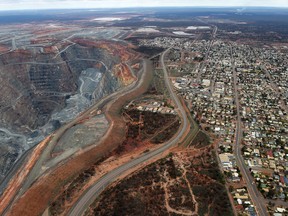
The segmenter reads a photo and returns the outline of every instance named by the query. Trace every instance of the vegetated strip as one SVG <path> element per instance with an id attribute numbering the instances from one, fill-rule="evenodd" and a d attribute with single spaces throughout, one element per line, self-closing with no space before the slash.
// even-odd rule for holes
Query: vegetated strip
<path id="1" fill-rule="evenodd" d="M 117 99 L 113 101 L 106 112 L 106 116 L 111 123 L 111 129 L 105 139 L 97 146 L 84 153 L 77 155 L 73 158 L 65 163 L 58 166 L 48 174 L 42 177 L 13 205 L 8 214 L 15 216 L 19 215 L 24 216 L 38 215 L 44 212 L 50 201 L 56 196 L 58 191 L 64 184 L 82 171 L 94 164 L 106 154 L 116 148 L 120 144 L 122 143 L 125 137 L 125 123 L 121 117 L 120 112 L 123 106 L 130 101 L 146 92 L 149 87 L 150 82 L 152 78 L 152 65 L 150 61 L 146 60 L 144 61 L 147 66 L 145 71 L 143 71 L 143 82 L 135 90 L 117 98 Z"/>

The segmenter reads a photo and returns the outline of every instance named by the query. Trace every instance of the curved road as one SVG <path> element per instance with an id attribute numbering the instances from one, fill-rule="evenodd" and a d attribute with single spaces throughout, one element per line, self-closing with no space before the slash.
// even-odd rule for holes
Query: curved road
<path id="1" fill-rule="evenodd" d="M 171 48 L 170 48 L 161 54 L 161 64 L 163 69 L 164 75 L 165 83 L 168 89 L 172 99 L 174 102 L 178 112 L 182 120 L 182 126 L 180 131 L 179 129 L 177 136 L 176 136 L 161 147 L 153 151 L 147 153 L 142 156 L 131 161 L 119 167 L 105 175 L 98 181 L 85 193 L 83 195 L 74 206 L 73 206 L 68 215 L 73 216 L 78 216 L 82 215 L 85 211 L 93 202 L 100 193 L 112 182 L 119 176 L 124 172 L 152 158 L 160 154 L 179 142 L 179 141 L 183 136 L 188 126 L 188 118 L 184 109 L 179 99 L 175 93 L 169 79 L 166 67 L 164 61 L 165 56 Z"/>
<path id="2" fill-rule="evenodd" d="M 15 200 L 15 198 L 22 196 L 28 189 L 36 179 L 56 166 L 50 167 L 44 170 L 42 168 L 50 158 L 51 151 L 52 151 L 55 145 L 64 133 L 70 128 L 74 126 L 77 122 L 86 117 L 91 115 L 92 112 L 98 109 L 102 109 L 103 106 L 111 101 L 115 98 L 119 98 L 121 95 L 125 95 L 134 90 L 137 86 L 141 85 L 143 81 L 142 76 L 141 79 L 137 79 L 137 81 L 130 85 L 103 98 L 84 112 L 80 113 L 78 117 L 64 125 L 52 134 L 53 136 L 37 160 L 33 167 L 25 178 L 25 180 L 18 185 L 17 184 L 18 190 L 12 195 L 8 205 L 0 209 L 0 214 L 4 214 L 8 211 Z M 18 170 L 18 164 L 21 165 L 21 164 L 17 163 L 17 165 L 9 174 L 12 178 Z M 21 159 L 23 161 L 34 151 L 29 149 L 29 152 L 26 152 Z M 144 66 L 142 70 L 145 70 L 147 66 L 147 62 L 144 58 L 143 64 Z M 5 179 L 6 186 L 11 179 Z M 0 207 L 2 203 L 0 198 Z M 67 159 L 66 157 L 63 161 Z M 0 189 L 2 187 L 2 183 L 1 185 Z M 3 190 L 4 191 L 5 187 Z"/>

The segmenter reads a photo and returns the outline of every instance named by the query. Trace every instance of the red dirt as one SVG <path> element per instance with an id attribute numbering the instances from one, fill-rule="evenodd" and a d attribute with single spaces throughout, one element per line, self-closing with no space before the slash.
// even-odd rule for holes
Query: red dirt
<path id="1" fill-rule="evenodd" d="M 0 52 L 4 53 L 2 52 L 8 52 L 9 50 L 9 48 L 5 46 L 2 46 L 1 44 L 0 48 Z"/>
<path id="2" fill-rule="evenodd" d="M 66 181 L 74 177 L 85 170 L 88 167 L 90 167 L 122 143 L 125 138 L 125 123 L 119 114 L 119 110 L 129 101 L 146 92 L 149 86 L 152 75 L 149 70 L 144 79 L 146 80 L 140 88 L 122 97 L 120 97 L 115 101 L 113 105 L 109 106 L 107 111 L 106 116 L 111 123 L 111 128 L 106 136 L 107 138 L 102 141 L 101 144 L 85 152 L 81 152 L 77 154 L 72 158 L 40 178 L 34 183 L 28 191 L 14 203 L 7 215 L 20 216 L 30 216 L 42 214 L 50 203 L 58 194 Z"/>
<path id="3" fill-rule="evenodd" d="M 119 43 L 108 41 L 94 41 L 82 39 L 73 39 L 72 41 L 82 46 L 89 47 L 95 47 L 107 50 L 110 54 L 118 56 L 120 56 L 121 60 L 121 61 L 125 62 L 132 59 L 135 59 L 136 55 L 137 57 L 139 56 L 134 54 L 136 53 L 132 53 L 130 49 L 127 49 L 127 45 L 125 45 L 125 46 Z M 134 46 L 130 45 L 128 46 L 132 47 Z"/>
<path id="4" fill-rule="evenodd" d="M 50 37 L 43 37 L 39 38 L 33 39 L 31 41 L 31 44 L 35 44 L 48 43 L 54 41 L 55 41 L 55 39 Z"/>
<path id="5" fill-rule="evenodd" d="M 14 55 L 19 57 L 23 55 L 31 55 L 31 52 L 30 51 L 21 49 L 18 49 L 14 51 L 13 54 Z"/>
<path id="6" fill-rule="evenodd" d="M 131 71 L 127 65 L 122 63 L 115 65 L 113 69 L 113 72 L 115 76 L 119 78 L 124 85 L 128 85 L 132 83 L 136 79 L 131 72 Z"/>
<path id="7" fill-rule="evenodd" d="M 42 152 L 45 147 L 49 141 L 51 136 L 49 136 L 36 147 L 30 157 L 29 160 L 25 166 L 17 172 L 14 178 L 10 182 L 7 187 L 2 196 L 3 198 L 0 202 L 0 215 L 2 214 L 6 206 L 11 202 L 11 198 L 13 198 L 16 194 L 20 188 L 21 186 L 22 181 L 26 178 L 28 174 L 30 169 L 34 166 L 37 160 L 37 159 Z"/>
<path id="8" fill-rule="evenodd" d="M 50 46 L 48 47 L 44 47 L 44 52 L 47 53 L 57 53 L 58 49 L 56 46 Z"/>
<path id="9" fill-rule="evenodd" d="M 49 29 L 43 29 L 37 30 L 32 32 L 32 34 L 36 35 L 40 35 L 47 34 L 56 33 L 62 31 L 69 30 L 69 28 L 53 28 Z"/>
<path id="10" fill-rule="evenodd" d="M 139 70 L 137 69 L 140 69 L 140 65 L 141 64 L 137 63 L 133 65 L 132 64 L 131 68 Z"/>

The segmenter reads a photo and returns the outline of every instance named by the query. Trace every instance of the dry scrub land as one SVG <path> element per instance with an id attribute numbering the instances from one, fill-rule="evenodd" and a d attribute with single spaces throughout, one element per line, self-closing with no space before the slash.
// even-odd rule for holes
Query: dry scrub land
<path id="1" fill-rule="evenodd" d="M 141 112 L 134 109 L 130 109 L 123 112 L 123 116 L 126 123 L 126 137 L 122 144 L 118 146 L 115 150 L 108 155 L 103 157 L 100 161 L 89 168 L 80 174 L 75 178 L 70 180 L 64 187 L 59 190 L 63 190 L 58 197 L 51 203 L 49 211 L 51 215 L 64 215 L 71 206 L 81 194 L 83 190 L 87 188 L 104 174 L 128 160 L 131 160 L 131 157 L 135 157 L 143 152 L 153 148 L 158 144 L 169 140 L 176 132 L 179 125 L 178 117 L 176 115 L 147 112 Z M 161 129 L 166 128 L 166 131 Z"/>
<path id="2" fill-rule="evenodd" d="M 213 151 L 210 146 L 198 149 L 192 147 L 188 149 L 179 149 L 175 150 L 168 156 L 130 175 L 124 179 L 114 184 L 104 191 L 86 213 L 88 215 L 144 215 L 203 215 L 224 216 L 233 215 L 231 207 L 224 184 L 224 179 L 218 167 Z"/>

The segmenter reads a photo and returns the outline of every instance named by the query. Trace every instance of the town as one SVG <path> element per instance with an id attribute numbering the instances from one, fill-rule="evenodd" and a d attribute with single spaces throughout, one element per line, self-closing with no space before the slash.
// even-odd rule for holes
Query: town
<path id="1" fill-rule="evenodd" d="M 234 200 L 234 205 L 238 212 L 252 215 L 256 213 L 248 192 L 246 183 L 243 179 L 235 157 L 238 148 L 240 149 L 241 157 L 245 164 L 245 168 L 253 178 L 252 187 L 257 187 L 258 192 L 261 193 L 269 210 L 276 215 L 287 211 L 288 187 L 287 168 L 288 148 L 287 144 L 288 122 L 287 109 L 288 71 L 286 54 L 270 47 L 258 47 L 221 40 L 187 40 L 180 38 L 157 38 L 149 40 L 141 40 L 142 45 L 166 48 L 173 47 L 167 59 L 167 64 L 175 89 L 186 101 L 195 119 L 199 124 L 213 139 L 214 144 L 218 150 L 220 163 L 232 196 Z M 242 134 L 238 146 L 236 139 L 237 129 Z M 239 120 L 239 128 L 236 127 Z"/>
<path id="2" fill-rule="evenodd" d="M 25 10 L 0 12 L 0 78 L 1 82 L 0 109 L 0 215 L 41 215 L 45 216 L 60 215 L 154 215 L 273 216 L 288 216 L 288 5 L 287 0 L 274 1 L 268 4 L 268 0 L 248 1 L 261 3 L 260 7 L 249 6 L 247 1 L 239 7 L 239 0 L 221 1 L 236 7 L 218 7 L 222 2 L 208 2 L 217 7 L 179 7 L 179 1 L 172 0 L 159 7 L 122 8 L 125 0 L 111 4 L 102 3 L 116 8 L 98 8 L 100 1 L 86 1 L 78 5 L 87 9 L 61 9 L 64 1 L 54 0 L 56 10 Z M 11 1 L 6 4 L 0 3 L 1 8 L 29 5 L 30 0 Z M 284 2 L 278 9 L 277 1 Z M 169 7 L 172 1 L 178 6 Z M 87 7 L 93 2 L 95 7 Z M 54 5 L 49 2 L 49 8 Z"/>

